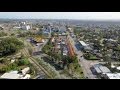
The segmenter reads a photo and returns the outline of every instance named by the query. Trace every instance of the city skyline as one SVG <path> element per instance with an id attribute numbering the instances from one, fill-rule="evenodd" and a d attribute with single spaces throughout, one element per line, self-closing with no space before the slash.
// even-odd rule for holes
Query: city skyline
<path id="1" fill-rule="evenodd" d="M 120 12 L 0 12 L 0 18 L 3 19 L 68 19 L 83 20 L 120 20 Z"/>

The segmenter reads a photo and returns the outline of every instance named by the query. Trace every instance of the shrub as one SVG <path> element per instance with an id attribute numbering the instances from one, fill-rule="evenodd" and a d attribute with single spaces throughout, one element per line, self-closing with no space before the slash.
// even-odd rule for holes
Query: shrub
<path id="1" fill-rule="evenodd" d="M 17 66 L 28 65 L 29 65 L 29 63 L 28 59 L 20 59 L 22 60 L 18 60 L 17 64 L 19 65 Z"/>

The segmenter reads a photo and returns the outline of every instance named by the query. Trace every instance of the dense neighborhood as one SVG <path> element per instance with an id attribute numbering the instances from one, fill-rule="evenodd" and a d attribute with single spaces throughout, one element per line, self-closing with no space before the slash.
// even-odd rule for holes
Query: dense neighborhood
<path id="1" fill-rule="evenodd" d="M 120 26 L 120 22 L 114 23 L 116 22 L 112 22 L 92 21 L 66 20 L 48 20 L 26 19 L 16 19 L 14 20 L 10 19 L 9 22 L 4 20 L 0 21 L 0 78 L 3 79 L 120 79 Z"/>

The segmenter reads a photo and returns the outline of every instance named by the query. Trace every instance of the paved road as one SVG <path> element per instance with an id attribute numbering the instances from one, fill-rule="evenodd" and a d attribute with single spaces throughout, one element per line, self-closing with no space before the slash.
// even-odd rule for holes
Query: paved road
<path id="1" fill-rule="evenodd" d="M 36 49 L 37 51 L 41 51 L 41 49 L 47 44 L 48 40 L 48 39 L 44 41 L 46 42 L 43 43 L 39 43 L 37 47 L 36 45 Z"/>
<path id="2" fill-rule="evenodd" d="M 87 77 L 89 78 L 87 79 L 96 79 L 96 76 L 92 74 L 91 69 L 90 71 L 90 67 L 93 66 L 91 65 L 95 63 L 92 61 L 88 61 L 83 58 L 85 57 L 81 57 L 83 54 L 81 51 L 76 48 L 75 43 L 75 42 L 72 37 L 68 34 L 68 37 L 71 42 L 72 45 L 77 55 L 79 62 L 79 63 L 81 66 L 83 70 L 84 76 Z"/>
<path id="3" fill-rule="evenodd" d="M 41 57 L 42 56 L 41 52 L 43 47 L 47 44 L 48 40 L 49 39 L 45 40 L 45 42 L 44 43 L 40 43 L 36 45 L 38 46 L 34 46 L 34 49 L 33 54 L 34 56 L 38 56 L 37 55 Z"/>

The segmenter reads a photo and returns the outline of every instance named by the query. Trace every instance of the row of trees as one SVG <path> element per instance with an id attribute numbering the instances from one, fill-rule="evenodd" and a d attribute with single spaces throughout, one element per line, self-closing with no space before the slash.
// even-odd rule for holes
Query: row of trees
<path id="1" fill-rule="evenodd" d="M 52 52 L 53 46 L 55 45 L 51 45 L 53 44 L 49 41 L 48 42 L 43 48 L 42 51 L 51 57 L 48 58 L 54 63 L 50 65 L 53 65 L 57 70 L 61 70 L 59 69 L 64 70 L 67 68 L 69 70 L 66 70 L 71 74 L 69 75 L 77 74 L 79 76 L 80 75 L 82 77 L 80 74 L 83 74 L 82 70 L 80 69 L 80 65 L 79 65 L 77 56 L 69 57 L 71 56 L 63 56 L 62 53 L 58 53 Z M 71 72 L 72 69 L 72 73 L 70 73 Z M 70 72 L 68 71 L 70 70 Z"/>

